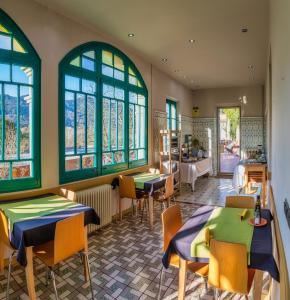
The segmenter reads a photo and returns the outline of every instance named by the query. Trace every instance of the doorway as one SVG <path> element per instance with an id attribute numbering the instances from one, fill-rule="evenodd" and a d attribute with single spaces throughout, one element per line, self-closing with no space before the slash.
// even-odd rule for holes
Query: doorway
<path id="1" fill-rule="evenodd" d="M 218 130 L 218 168 L 219 174 L 223 175 L 232 174 L 235 168 L 240 160 L 240 127 L 241 111 L 240 107 L 219 107 L 218 110 L 217 126 Z"/>

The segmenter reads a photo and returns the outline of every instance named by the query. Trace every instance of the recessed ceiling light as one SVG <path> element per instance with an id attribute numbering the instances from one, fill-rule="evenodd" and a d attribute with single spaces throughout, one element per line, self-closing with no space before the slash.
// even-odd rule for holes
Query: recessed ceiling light
<path id="1" fill-rule="evenodd" d="M 166 58 L 162 58 L 163 63 L 164 62 L 167 62 L 168 59 Z"/>
<path id="2" fill-rule="evenodd" d="M 248 66 L 249 69 L 254 69 L 254 65 L 251 64 L 249 65 Z"/>
<path id="3" fill-rule="evenodd" d="M 244 27 L 242 28 L 241 29 L 242 34 L 243 33 L 247 33 L 248 32 L 248 28 Z"/>
<path id="4" fill-rule="evenodd" d="M 129 32 L 128 37 L 134 37 L 136 35 L 134 33 L 130 33 Z"/>
<path id="5" fill-rule="evenodd" d="M 189 39 L 189 43 L 195 43 L 195 40 L 193 39 Z"/>

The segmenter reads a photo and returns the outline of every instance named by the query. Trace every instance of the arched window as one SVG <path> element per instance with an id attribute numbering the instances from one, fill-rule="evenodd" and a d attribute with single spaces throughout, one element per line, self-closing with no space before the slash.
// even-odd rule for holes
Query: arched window
<path id="1" fill-rule="evenodd" d="M 14 22 L 0 9 L 0 193 L 24 190 L 40 187 L 40 78 L 40 59 L 36 52 L 24 34 Z"/>
<path id="2" fill-rule="evenodd" d="M 105 43 L 91 42 L 80 46 L 70 52 L 61 62 L 59 68 L 59 93 L 60 104 L 59 108 L 60 183 L 89 178 L 120 171 L 147 164 L 147 90 L 140 74 L 130 59 L 119 50 Z"/>

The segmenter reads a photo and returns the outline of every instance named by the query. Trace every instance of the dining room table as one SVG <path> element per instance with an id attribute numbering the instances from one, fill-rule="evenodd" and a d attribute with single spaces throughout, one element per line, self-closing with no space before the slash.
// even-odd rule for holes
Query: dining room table
<path id="1" fill-rule="evenodd" d="M 31 300 L 36 299 L 33 266 L 33 247 L 54 240 L 55 230 L 57 222 L 80 213 L 84 213 L 85 239 L 87 239 L 87 224 L 94 224 L 99 225 L 101 220 L 93 208 L 69 200 L 61 196 L 53 194 L 47 194 L 35 197 L 17 200 L 1 201 L 0 208 L 7 218 L 9 231 L 9 237 L 11 245 L 17 252 L 16 258 L 19 264 L 25 268 L 27 287 L 29 296 Z M 0 256 L 1 266 L 4 266 L 3 262 L 5 258 L 5 247 L 0 241 Z M 87 274 L 88 270 L 85 270 L 85 275 Z"/>
<path id="2" fill-rule="evenodd" d="M 132 176 L 134 179 L 135 187 L 137 191 L 145 193 L 148 197 L 148 201 L 149 205 L 148 204 L 149 214 L 149 225 L 151 230 L 153 229 L 154 219 L 154 206 L 153 195 L 156 191 L 161 189 L 161 188 L 165 187 L 166 180 L 167 178 L 170 174 L 159 174 L 147 172 L 136 172 L 134 173 L 126 174 L 126 176 Z M 117 177 L 112 180 L 111 186 L 112 184 L 113 188 L 116 188 L 119 184 L 119 178 Z M 119 199 L 119 214 L 121 217 L 121 209 L 122 211 L 121 203 L 121 199 Z"/>
<path id="3" fill-rule="evenodd" d="M 254 281 L 253 300 L 260 300 L 262 292 L 262 284 L 263 272 L 268 272 L 273 279 L 279 282 L 279 273 L 276 262 L 273 255 L 272 238 L 272 230 L 271 226 L 272 216 L 270 210 L 266 209 L 261 209 L 261 217 L 267 220 L 267 225 L 260 227 L 249 225 L 249 220 L 253 217 L 254 211 L 249 209 L 245 218 L 241 220 L 243 209 L 208 206 L 202 206 L 196 210 L 193 214 L 183 225 L 177 233 L 171 240 L 168 247 L 163 256 L 162 261 L 165 268 L 169 267 L 170 258 L 172 254 L 176 254 L 180 257 L 179 264 L 179 275 L 178 300 L 185 299 L 187 262 L 196 262 L 209 263 L 209 241 L 206 241 L 207 236 L 204 232 L 208 230 L 211 238 L 228 242 L 237 243 L 242 243 L 247 246 L 248 260 L 248 268 L 256 269 Z"/>

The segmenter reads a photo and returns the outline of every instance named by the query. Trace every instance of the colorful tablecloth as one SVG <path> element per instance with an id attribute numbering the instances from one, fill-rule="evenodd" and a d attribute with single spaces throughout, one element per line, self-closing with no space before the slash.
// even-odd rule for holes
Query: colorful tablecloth
<path id="1" fill-rule="evenodd" d="M 193 257 L 191 253 L 191 246 L 192 242 L 204 227 L 216 206 L 203 206 L 196 211 L 193 215 L 182 227 L 172 239 L 162 259 L 163 265 L 167 268 L 169 265 L 170 258 L 172 254 L 177 254 L 182 258 L 188 261 L 199 262 L 208 262 L 208 257 Z M 250 249 L 250 261 L 249 268 L 257 269 L 268 272 L 276 281 L 279 281 L 279 272 L 273 255 L 272 242 L 272 232 L 271 227 L 272 215 L 268 209 L 262 209 L 261 213 L 263 218 L 267 219 L 268 222 L 266 226 L 262 227 L 254 227 L 253 236 Z"/>
<path id="2" fill-rule="evenodd" d="M 83 225 L 93 224 L 100 225 L 100 219 L 93 208 L 82 205 L 81 204 L 75 205 L 71 202 L 71 206 L 68 205 L 62 209 L 58 208 L 57 212 L 51 213 L 52 209 L 45 215 L 35 216 L 29 219 L 23 220 L 23 216 L 21 213 L 21 218 L 18 220 L 14 217 L 13 230 L 11 227 L 10 238 L 11 243 L 18 251 L 17 260 L 22 266 L 26 266 L 27 263 L 25 247 L 37 246 L 50 241 L 54 239 L 56 223 L 59 221 L 83 212 L 85 220 Z M 44 204 L 47 200 L 47 204 L 52 205 L 49 201 L 52 195 L 46 195 L 35 198 L 26 199 L 30 204 L 30 209 L 37 210 L 38 204 L 40 202 Z M 0 203 L 0 209 L 8 204 L 10 210 L 13 210 L 13 204 L 17 208 L 22 201 L 10 201 L 5 203 Z"/>

